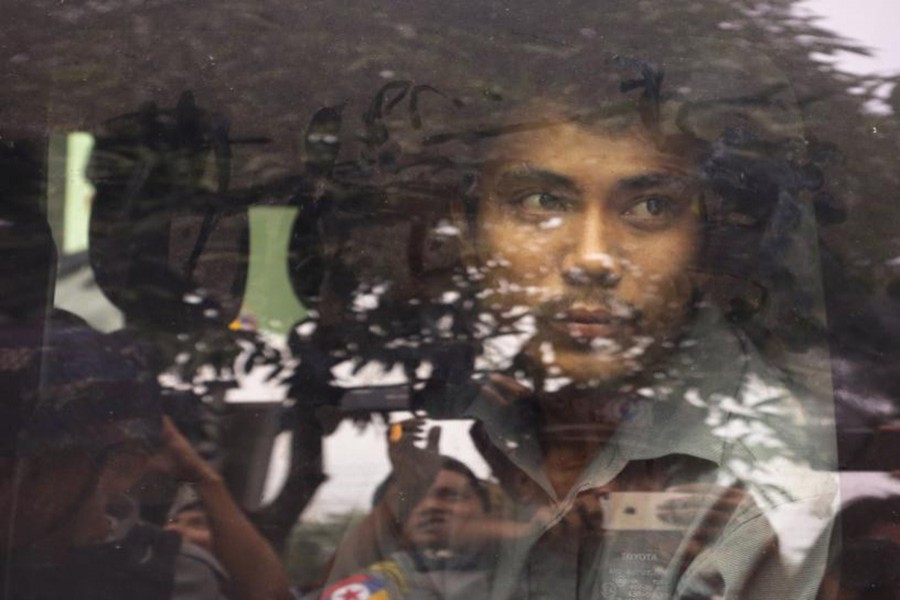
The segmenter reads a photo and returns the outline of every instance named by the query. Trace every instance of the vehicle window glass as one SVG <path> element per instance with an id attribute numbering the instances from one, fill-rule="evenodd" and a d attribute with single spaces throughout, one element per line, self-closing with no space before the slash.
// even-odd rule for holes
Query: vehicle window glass
<path id="1" fill-rule="evenodd" d="M 898 389 L 900 266 L 896 210 L 900 57 L 893 30 L 900 8 L 875 0 L 849 5 L 832 0 L 504 3 L 477 0 L 376 3 L 34 0 L 5 7 L 0 56 L 0 429 L 0 598 L 36 598 L 559 598 L 616 600 L 670 598 L 892 598 L 898 595 L 900 431 Z"/>

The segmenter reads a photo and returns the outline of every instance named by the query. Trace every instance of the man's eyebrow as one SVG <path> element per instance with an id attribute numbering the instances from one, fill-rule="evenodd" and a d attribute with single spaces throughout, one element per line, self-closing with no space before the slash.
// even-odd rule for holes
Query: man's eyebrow
<path id="1" fill-rule="evenodd" d="M 520 164 L 508 168 L 503 171 L 498 178 L 498 183 L 502 184 L 529 183 L 539 183 L 556 187 L 561 187 L 573 190 L 579 189 L 579 186 L 571 179 L 565 176 L 550 170 L 543 169 L 526 164 Z"/>
<path id="2" fill-rule="evenodd" d="M 683 174 L 669 172 L 656 172 L 642 174 L 626 178 L 619 182 L 617 186 L 621 189 L 629 191 L 640 191 L 660 187 L 670 187 L 674 186 L 683 187 L 689 185 L 693 179 L 688 176 Z"/>

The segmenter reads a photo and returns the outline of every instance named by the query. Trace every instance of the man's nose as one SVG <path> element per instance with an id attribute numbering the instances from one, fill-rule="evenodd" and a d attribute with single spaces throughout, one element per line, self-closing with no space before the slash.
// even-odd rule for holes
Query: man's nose
<path id="1" fill-rule="evenodd" d="M 432 493 L 428 493 L 421 499 L 417 509 L 419 512 L 426 513 L 443 512 L 447 510 L 447 502 L 438 495 Z"/>
<path id="2" fill-rule="evenodd" d="M 577 235 L 563 259 L 563 277 L 570 285 L 599 285 L 605 287 L 615 287 L 621 279 L 621 260 L 611 237 L 611 231 L 600 210 L 595 208 L 585 214 Z"/>

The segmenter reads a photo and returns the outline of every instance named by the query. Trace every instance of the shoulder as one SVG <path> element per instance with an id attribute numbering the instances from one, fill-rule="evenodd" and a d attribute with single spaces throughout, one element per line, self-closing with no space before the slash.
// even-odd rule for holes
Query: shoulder
<path id="1" fill-rule="evenodd" d="M 373 572 L 366 572 L 343 579 L 325 590 L 321 596 L 321 600 L 391 600 L 404 597 L 392 586 L 388 577 L 381 573 Z"/>
<path id="2" fill-rule="evenodd" d="M 392 600 L 408 597 L 410 588 L 409 583 L 410 566 L 402 555 L 393 555 L 390 559 L 373 564 L 366 571 L 343 579 L 335 583 L 326 589 L 319 598 L 323 600 Z"/>
<path id="3" fill-rule="evenodd" d="M 754 465 L 764 462 L 777 462 L 784 456 L 810 469 L 833 470 L 837 467 L 833 396 L 831 392 L 830 363 L 827 353 L 810 351 L 800 354 L 783 349 L 774 356 L 763 353 L 743 330 L 728 322 L 714 309 L 706 309 L 692 332 L 696 347 L 689 350 L 689 357 L 695 365 L 702 365 L 694 374 L 699 375 L 688 401 L 707 409 L 707 421 L 718 437 L 743 449 Z M 790 369 L 786 368 L 787 361 L 793 365 Z"/>
<path id="4" fill-rule="evenodd" d="M 175 560 L 174 586 L 173 599 L 214 600 L 226 598 L 227 575 L 221 565 L 210 553 L 203 549 L 187 542 L 182 542 Z"/>

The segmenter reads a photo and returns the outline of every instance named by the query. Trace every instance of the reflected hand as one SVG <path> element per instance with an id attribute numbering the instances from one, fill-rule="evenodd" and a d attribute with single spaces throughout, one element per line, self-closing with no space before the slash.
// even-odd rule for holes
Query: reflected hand
<path id="1" fill-rule="evenodd" d="M 603 531 L 604 525 L 604 512 L 601 500 L 606 491 L 599 488 L 578 494 L 571 508 L 564 516 L 561 525 L 563 529 L 576 530 L 582 535 Z"/>
<path id="2" fill-rule="evenodd" d="M 724 528 L 741 505 L 752 500 L 743 486 L 737 485 L 726 487 L 713 484 L 699 483 L 673 486 L 666 489 L 668 493 L 684 494 L 683 497 L 669 500 L 659 505 L 657 514 L 660 519 L 666 522 L 687 527 L 694 523 L 698 523 L 686 548 L 683 564 L 684 569 L 704 550 L 720 536 Z"/>
<path id="3" fill-rule="evenodd" d="M 405 454 L 425 451 L 436 454 L 438 450 L 441 432 L 440 427 L 436 426 L 429 429 L 426 436 L 426 446 L 424 450 L 419 449 L 415 444 L 422 441 L 425 427 L 425 418 L 415 417 L 389 425 L 388 434 L 388 445 L 389 457 L 396 468 L 395 460 L 401 460 Z"/>
<path id="4" fill-rule="evenodd" d="M 575 498 L 572 504 L 560 518 L 557 506 L 553 503 L 541 505 L 532 515 L 529 526 L 541 530 L 548 530 L 549 535 L 563 539 L 569 539 L 573 536 L 584 537 L 603 536 L 605 516 L 603 499 L 609 491 L 604 488 L 596 488 L 581 492 Z"/>
<path id="5" fill-rule="evenodd" d="M 169 472 L 180 481 L 195 483 L 220 479 L 220 475 L 201 457 L 186 438 L 180 432 L 170 417 L 164 415 L 162 433 L 163 447 L 154 460 L 167 464 Z"/>
<path id="6" fill-rule="evenodd" d="M 388 428 L 388 453 L 393 469 L 393 480 L 390 491 L 386 496 L 393 514 L 402 522 L 424 495 L 443 466 L 443 459 L 438 452 L 441 429 L 437 426 L 431 427 L 424 436 L 425 419 L 417 417 L 393 424 Z M 415 444 L 426 438 L 426 448 L 420 448 Z"/>
<path id="7" fill-rule="evenodd" d="M 482 394 L 498 405 L 505 406 L 509 406 L 533 394 L 533 391 L 520 383 L 511 377 L 504 375 L 503 374 L 490 374 L 481 388 Z"/>

